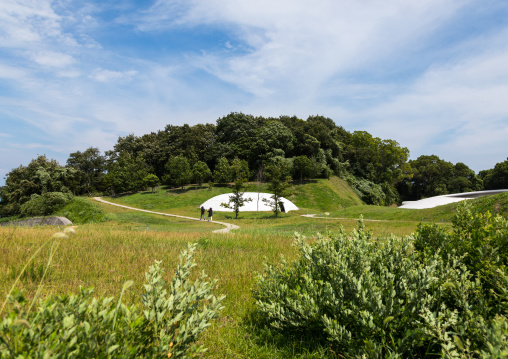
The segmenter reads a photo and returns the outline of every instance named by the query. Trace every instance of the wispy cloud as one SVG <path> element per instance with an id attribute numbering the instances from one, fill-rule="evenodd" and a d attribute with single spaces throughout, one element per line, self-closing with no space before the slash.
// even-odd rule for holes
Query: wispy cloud
<path id="1" fill-rule="evenodd" d="M 138 72 L 134 70 L 124 71 L 113 71 L 99 68 L 99 69 L 94 70 L 90 77 L 95 80 L 101 82 L 106 82 L 114 80 L 120 80 L 124 79 L 129 80 L 133 78 Z"/>
<path id="2" fill-rule="evenodd" d="M 422 2 L 401 1 L 291 0 L 250 2 L 229 0 L 157 0 L 150 4 L 128 1 L 115 4 L 97 1 L 6 0 L 0 2 L 0 120 L 2 132 L 13 137 L 2 137 L 2 145 L 14 149 L 15 156 L 1 157 L 14 167 L 34 157 L 33 153 L 47 151 L 63 163 L 69 153 L 95 145 L 104 150 L 111 148 L 118 137 L 131 133 L 142 134 L 161 129 L 167 124 L 212 122 L 233 110 L 266 116 L 323 114 L 349 130 L 366 130 L 379 137 L 395 139 L 411 150 L 413 156 L 434 153 L 449 161 L 462 161 L 477 170 L 489 168 L 506 157 L 508 120 L 507 90 L 508 78 L 508 27 L 504 19 L 508 16 L 508 4 L 500 0 L 430 0 Z M 39 147 L 25 150 L 19 148 L 26 142 Z"/>

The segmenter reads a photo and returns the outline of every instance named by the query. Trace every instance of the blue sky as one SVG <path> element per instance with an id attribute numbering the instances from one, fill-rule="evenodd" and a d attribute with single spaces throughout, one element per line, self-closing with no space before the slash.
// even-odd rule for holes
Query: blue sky
<path id="1" fill-rule="evenodd" d="M 0 0 L 0 186 L 6 173 L 42 153 L 64 164 L 70 153 L 93 146 L 103 151 L 111 149 L 119 137 L 132 133 L 139 135 L 162 129 L 168 124 L 214 123 L 219 118 L 233 111 L 266 116 L 295 115 L 303 119 L 316 114 L 327 116 L 349 131 L 365 130 L 377 137 L 393 139 L 409 149 L 413 159 L 423 154 L 434 154 L 450 162 L 463 162 L 476 171 L 491 168 L 508 157 L 508 1 L 472 0 L 357 0 L 263 0 L 249 1 L 227 0 L 90 1 L 84 0 Z"/>

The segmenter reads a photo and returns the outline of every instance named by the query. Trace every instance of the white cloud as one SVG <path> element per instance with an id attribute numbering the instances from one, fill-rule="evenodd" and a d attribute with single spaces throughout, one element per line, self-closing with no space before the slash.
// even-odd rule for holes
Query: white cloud
<path id="1" fill-rule="evenodd" d="M 25 70 L 12 66 L 5 64 L 0 63 L 0 78 L 5 79 L 13 80 L 20 79 L 26 76 L 27 75 Z"/>
<path id="2" fill-rule="evenodd" d="M 90 78 L 100 82 L 106 82 L 125 79 L 128 80 L 132 79 L 136 74 L 137 76 L 137 71 L 133 70 L 123 71 L 115 71 L 104 69 L 99 68 L 94 70 L 90 76 Z"/>
<path id="3" fill-rule="evenodd" d="M 126 5 L 85 2 L 34 0 L 0 1 L 0 49 L 9 55 L 0 59 L 0 75 L 11 94 L 0 98 L 0 112 L 34 129 L 64 155 L 94 145 L 104 150 L 111 148 L 118 137 L 133 132 L 138 135 L 161 129 L 167 124 L 199 123 L 212 122 L 233 110 L 265 116 L 323 114 L 349 130 L 367 130 L 376 136 L 393 139 L 410 148 L 413 155 L 436 153 L 446 160 L 461 161 L 478 169 L 489 168 L 489 164 L 481 167 L 482 156 L 491 156 L 506 150 L 507 88 L 508 32 L 500 31 L 474 36 L 468 34 L 456 44 L 439 47 L 438 43 L 458 14 L 475 0 L 384 1 L 306 0 L 281 1 L 189 0 L 156 1 L 150 8 L 112 20 L 108 16 Z M 183 52 L 174 54 L 173 48 L 159 53 L 147 42 L 140 51 L 135 41 L 116 47 L 106 40 L 101 44 L 97 39 L 108 38 L 111 24 L 120 24 L 129 32 L 129 24 L 137 25 L 136 39 L 153 34 L 173 36 L 172 30 L 178 27 L 178 36 L 185 36 L 186 30 L 193 29 Z M 215 44 L 202 41 L 194 48 L 192 41 L 203 30 L 218 30 Z M 107 9 L 107 21 L 99 15 Z M 147 53 L 156 54 L 147 61 Z M 38 139 L 31 143 L 47 143 Z"/>
<path id="4" fill-rule="evenodd" d="M 67 54 L 58 52 L 50 51 L 38 51 L 30 54 L 31 58 L 37 63 L 43 66 L 56 68 L 65 67 L 69 66 L 75 63 L 76 61 L 73 57 Z"/>
<path id="5" fill-rule="evenodd" d="M 273 1 L 241 2 L 231 0 L 189 1 L 157 1 L 145 15 L 139 28 L 146 31 L 155 30 L 166 27 L 207 25 L 227 29 L 246 45 L 249 50 L 243 53 L 233 53 L 227 58 L 222 53 L 205 52 L 204 56 L 194 59 L 195 63 L 223 80 L 235 84 L 244 90 L 259 96 L 271 97 L 290 88 L 289 96 L 305 96 L 310 92 L 317 92 L 320 86 L 331 77 L 371 66 L 396 57 L 400 53 L 418 49 L 420 39 L 433 33 L 443 21 L 454 14 L 464 1 L 445 1 L 405 2 L 396 0 L 383 2 L 371 1 L 352 2 L 348 1 Z"/>
<path id="6" fill-rule="evenodd" d="M 506 101 L 508 97 L 508 69 L 505 65 L 508 61 L 508 46 L 484 53 L 474 54 L 455 63 L 434 67 L 427 72 L 403 93 L 378 106 L 354 113 L 348 113 L 352 120 L 371 129 L 374 134 L 382 137 L 395 139 L 411 149 L 413 159 L 422 154 L 435 154 L 449 161 L 456 162 L 465 162 L 476 170 L 492 168 L 495 163 L 502 161 L 508 151 L 508 107 Z"/>
<path id="7" fill-rule="evenodd" d="M 18 47 L 24 44 L 36 42 L 48 37 L 66 37 L 62 34 L 59 22 L 61 18 L 54 11 L 49 0 L 5 0 L 0 3 L 0 39 L 3 47 Z"/>

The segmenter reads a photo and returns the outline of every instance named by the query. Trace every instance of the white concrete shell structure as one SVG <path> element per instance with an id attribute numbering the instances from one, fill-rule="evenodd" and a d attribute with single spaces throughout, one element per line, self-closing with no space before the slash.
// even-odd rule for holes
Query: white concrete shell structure
<path id="1" fill-rule="evenodd" d="M 263 199 L 271 200 L 272 194 L 266 193 L 248 192 L 244 192 L 244 198 L 250 198 L 253 200 L 244 204 L 244 206 L 240 207 L 240 211 L 244 212 L 247 211 L 272 211 L 272 209 Z M 222 202 L 223 203 L 229 203 L 229 197 L 233 194 L 231 193 L 216 196 L 208 200 L 199 206 L 199 207 L 203 206 L 207 211 L 210 208 L 212 208 L 214 212 L 233 212 L 233 210 L 220 206 Z M 287 212 L 300 209 L 290 201 L 281 196 L 281 201 L 283 202 L 286 213 Z"/>
<path id="2" fill-rule="evenodd" d="M 403 202 L 399 208 L 412 209 L 420 209 L 431 208 L 451 203 L 458 202 L 468 199 L 476 198 L 484 196 L 497 194 L 499 193 L 508 192 L 508 189 L 501 189 L 499 190 L 492 190 L 473 192 L 461 193 L 438 196 L 433 197 L 424 199 L 417 201 L 409 201 Z"/>

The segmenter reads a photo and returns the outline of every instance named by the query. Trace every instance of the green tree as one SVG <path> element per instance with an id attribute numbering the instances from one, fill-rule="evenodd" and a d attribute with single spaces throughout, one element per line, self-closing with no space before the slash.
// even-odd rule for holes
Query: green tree
<path id="1" fill-rule="evenodd" d="M 448 184 L 452 178 L 453 175 L 454 165 L 451 163 L 441 159 L 435 155 L 423 155 L 414 160 L 409 161 L 413 172 L 412 178 L 408 180 L 409 189 L 408 192 L 410 198 L 405 198 L 408 199 L 415 200 L 441 195 L 448 194 Z"/>
<path id="2" fill-rule="evenodd" d="M 228 161 L 225 157 L 221 157 L 218 161 L 213 173 L 215 182 L 223 184 L 228 183 L 231 179 L 231 175 L 230 166 Z"/>
<path id="3" fill-rule="evenodd" d="M 508 158 L 503 162 L 497 163 L 493 169 L 489 170 L 487 174 L 484 179 L 484 187 L 486 190 L 503 189 L 508 188 Z"/>
<path id="4" fill-rule="evenodd" d="M 294 157 L 293 162 L 293 171 L 294 175 L 296 178 L 300 178 L 300 184 L 303 184 L 303 180 L 307 178 L 310 178 L 312 173 L 312 166 L 311 162 L 307 156 L 303 155 L 302 156 Z"/>
<path id="5" fill-rule="evenodd" d="M 241 177 L 237 177 L 233 186 L 233 194 L 229 198 L 229 203 L 221 203 L 221 206 L 229 209 L 233 209 L 235 213 L 235 219 L 237 219 L 241 207 L 246 203 L 252 201 L 252 198 L 248 198 L 244 197 L 245 189 L 244 182 L 245 184 L 245 179 Z"/>
<path id="6" fill-rule="evenodd" d="M 67 166 L 75 168 L 78 172 L 80 187 L 79 194 L 86 193 L 90 196 L 93 191 L 99 191 L 102 187 L 102 182 L 106 168 L 106 160 L 105 156 L 102 156 L 98 148 L 91 147 L 82 152 L 78 151 L 70 154 L 69 158 L 67 160 Z"/>
<path id="7" fill-rule="evenodd" d="M 232 162 L 230 168 L 230 174 L 234 180 L 241 178 L 240 179 L 248 180 L 250 173 L 247 161 L 243 160 L 240 160 L 237 156 Z"/>
<path id="8" fill-rule="evenodd" d="M 346 152 L 346 157 L 350 164 L 351 171 L 355 176 L 364 178 L 377 184 L 386 183 L 393 185 L 404 178 L 404 168 L 409 156 L 409 151 L 406 147 L 401 147 L 395 140 L 383 140 L 377 137 L 374 137 L 369 133 L 365 131 L 355 131 L 351 136 L 347 145 Z"/>
<path id="9" fill-rule="evenodd" d="M 278 159 L 276 158 L 269 163 L 265 168 L 264 173 L 268 181 L 268 190 L 272 193 L 271 200 L 263 200 L 268 203 L 272 209 L 275 215 L 275 218 L 278 218 L 278 215 L 281 211 L 283 205 L 282 198 L 288 196 L 290 192 L 292 177 L 290 176 L 291 170 L 287 161 L 283 159 Z"/>
<path id="10" fill-rule="evenodd" d="M 281 150 L 286 155 L 292 154 L 295 139 L 291 131 L 277 119 L 270 118 L 265 125 L 259 128 L 257 133 L 252 155 L 251 162 L 259 162 L 260 160 L 267 159 L 267 154 L 277 149 Z"/>
<path id="11" fill-rule="evenodd" d="M 205 162 L 201 161 L 199 161 L 194 164 L 192 168 L 193 178 L 199 185 L 199 187 L 201 187 L 203 182 L 209 180 L 212 176 L 212 174 L 208 166 Z"/>
<path id="12" fill-rule="evenodd" d="M 30 200 L 32 195 L 41 195 L 48 192 L 59 192 L 68 193 L 76 189 L 72 185 L 76 183 L 77 171 L 73 168 L 61 167 L 56 160 L 49 160 L 44 156 L 39 156 L 33 160 L 26 166 L 21 166 L 10 171 L 6 176 L 6 184 L 0 189 L 0 195 L 2 206 L 2 216 L 9 216 L 19 214 L 21 205 Z"/>
<path id="13" fill-rule="evenodd" d="M 189 183 L 192 177 L 192 173 L 191 168 L 189 162 L 185 157 L 181 156 L 177 156 L 170 159 L 166 166 L 167 173 L 168 175 L 167 180 L 169 180 L 169 184 L 177 186 L 181 186 L 182 190 L 184 185 Z"/>
<path id="14" fill-rule="evenodd" d="M 483 189 L 483 181 L 477 176 L 473 170 L 463 163 L 459 162 L 454 165 L 452 173 L 452 177 L 447 186 L 449 193 L 461 193 L 474 191 L 478 191 Z"/>
<path id="15" fill-rule="evenodd" d="M 152 193 L 154 193 L 154 188 L 159 185 L 160 182 L 158 177 L 154 174 L 149 174 L 143 178 L 143 182 L 146 187 L 151 187 L 152 189 Z"/>
<path id="16" fill-rule="evenodd" d="M 105 186 L 112 191 L 113 194 L 117 194 L 125 192 L 140 190 L 144 188 L 144 184 L 143 180 L 148 174 L 146 163 L 142 157 L 143 156 L 133 157 L 127 152 L 121 152 L 115 160 L 108 165 L 109 169 L 104 179 Z"/>
<path id="17" fill-rule="evenodd" d="M 228 145 L 236 156 L 247 159 L 252 158 L 252 152 L 255 146 L 254 145 L 258 137 L 258 130 L 263 126 L 266 121 L 264 118 L 240 113 L 231 113 L 217 120 L 216 130 L 218 142 Z"/>

